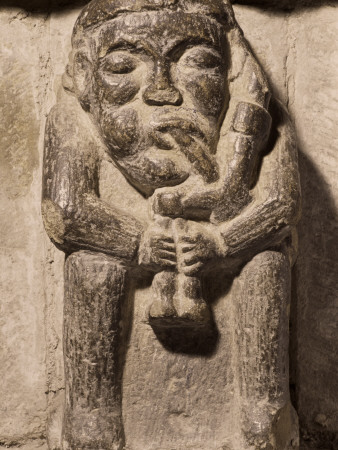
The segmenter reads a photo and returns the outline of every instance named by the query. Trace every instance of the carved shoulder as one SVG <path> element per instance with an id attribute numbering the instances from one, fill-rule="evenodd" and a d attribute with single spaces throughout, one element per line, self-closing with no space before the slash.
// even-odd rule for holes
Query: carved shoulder
<path id="1" fill-rule="evenodd" d="M 81 107 L 75 99 L 56 104 L 51 110 L 47 119 L 45 133 L 45 150 L 49 151 L 50 157 L 56 152 L 65 149 L 74 154 L 86 154 L 96 159 L 99 155 L 98 150 L 101 145 L 100 139 L 95 127 L 91 121 L 89 115 L 83 111 Z"/>
<path id="2" fill-rule="evenodd" d="M 43 199 L 49 199 L 64 207 L 68 204 L 73 196 L 77 196 L 82 193 L 98 192 L 100 153 L 100 141 L 88 116 L 72 98 L 69 102 L 60 103 L 53 107 L 48 116 L 45 133 L 45 142 L 43 184 Z"/>

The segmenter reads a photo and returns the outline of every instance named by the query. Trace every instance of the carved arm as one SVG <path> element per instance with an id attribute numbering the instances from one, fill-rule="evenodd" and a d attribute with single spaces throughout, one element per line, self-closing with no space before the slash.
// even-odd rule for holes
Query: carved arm
<path id="1" fill-rule="evenodd" d="M 93 125 L 85 112 L 74 101 L 56 105 L 49 114 L 46 127 L 42 203 L 42 213 L 46 231 L 53 242 L 60 248 L 67 253 L 82 249 L 104 252 L 128 262 L 136 261 L 137 251 L 143 227 L 136 219 L 126 215 L 101 200 L 99 196 L 99 170 L 101 158 L 100 153 L 100 141 L 93 129 Z"/>
<path id="2" fill-rule="evenodd" d="M 275 115 L 278 121 L 275 125 L 277 132 L 272 150 L 264 157 L 257 184 L 253 191 L 254 201 L 236 217 L 225 223 L 219 225 L 222 239 L 227 248 L 227 256 L 244 259 L 257 253 L 272 245 L 279 243 L 286 237 L 297 223 L 300 215 L 300 191 L 297 156 L 297 146 L 292 126 L 287 113 L 279 105 Z"/>

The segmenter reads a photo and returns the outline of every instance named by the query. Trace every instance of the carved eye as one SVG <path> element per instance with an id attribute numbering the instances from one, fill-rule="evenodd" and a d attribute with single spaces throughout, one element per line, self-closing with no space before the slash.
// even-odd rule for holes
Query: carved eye
<path id="1" fill-rule="evenodd" d="M 127 74 L 132 72 L 136 68 L 137 64 L 136 59 L 131 55 L 127 53 L 123 52 L 113 52 L 106 55 L 101 61 L 101 69 L 107 72 L 114 74 Z"/>
<path id="2" fill-rule="evenodd" d="M 205 47 L 196 47 L 187 50 L 183 56 L 183 61 L 185 65 L 192 68 L 207 69 L 211 69 L 219 67 L 221 64 L 221 57 L 218 52 L 212 49 Z"/>

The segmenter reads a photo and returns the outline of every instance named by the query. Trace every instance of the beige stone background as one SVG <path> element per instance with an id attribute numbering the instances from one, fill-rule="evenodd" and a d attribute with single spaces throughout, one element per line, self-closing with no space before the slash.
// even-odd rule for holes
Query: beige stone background
<path id="1" fill-rule="evenodd" d="M 70 48 L 70 34 L 80 6 L 65 0 L 62 7 L 38 0 L 32 2 L 0 0 L 0 241 L 0 447 L 32 449 L 45 449 L 47 417 L 51 417 L 50 432 L 57 437 L 61 419 L 53 413 L 63 396 L 62 338 L 61 333 L 63 292 L 62 279 L 63 255 L 52 246 L 44 232 L 40 212 L 42 147 L 45 118 L 55 99 Z M 299 229 L 299 256 L 294 272 L 291 317 L 291 387 L 294 404 L 299 414 L 302 440 L 301 449 L 338 449 L 338 335 L 337 331 L 338 259 L 338 11 L 337 5 L 311 1 L 307 6 L 298 2 L 295 8 L 282 10 L 271 6 L 290 7 L 296 2 L 261 0 L 261 6 L 235 5 L 237 18 L 256 55 L 266 71 L 277 94 L 287 105 L 297 128 L 303 200 L 303 214 Z"/>

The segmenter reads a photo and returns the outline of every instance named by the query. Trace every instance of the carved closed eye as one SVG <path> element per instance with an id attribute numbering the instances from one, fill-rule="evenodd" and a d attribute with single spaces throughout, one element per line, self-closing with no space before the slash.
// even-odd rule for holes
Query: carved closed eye
<path id="1" fill-rule="evenodd" d="M 120 51 L 118 52 L 112 52 L 104 57 L 101 61 L 100 67 L 104 71 L 113 74 L 127 74 L 132 72 L 137 66 L 137 62 L 135 58 L 129 54 Z"/>
<path id="2" fill-rule="evenodd" d="M 180 60 L 187 66 L 191 68 L 206 69 L 213 69 L 219 67 L 221 64 L 221 57 L 217 51 L 213 49 L 210 49 L 206 47 L 195 47 L 187 50 L 184 54 Z"/>

